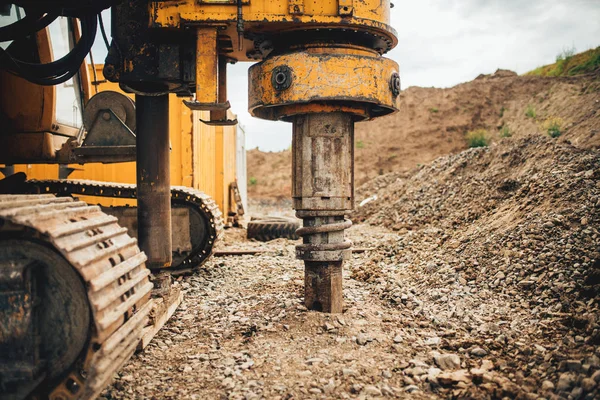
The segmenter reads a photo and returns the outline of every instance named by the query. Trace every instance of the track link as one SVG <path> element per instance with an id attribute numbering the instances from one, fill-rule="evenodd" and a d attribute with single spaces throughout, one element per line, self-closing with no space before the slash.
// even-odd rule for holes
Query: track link
<path id="1" fill-rule="evenodd" d="M 0 231 L 3 237 L 17 237 L 46 245 L 64 257 L 77 272 L 85 284 L 92 318 L 89 329 L 89 339 L 78 360 L 72 365 L 58 385 L 49 389 L 49 399 L 94 399 L 112 378 L 113 374 L 132 356 L 142 336 L 142 331 L 147 322 L 152 303 L 148 300 L 153 286 L 148 279 L 150 272 L 145 266 L 146 256 L 138 248 L 136 239 L 132 238 L 118 224 L 116 218 L 103 213 L 98 206 L 89 206 L 83 202 L 64 197 L 58 198 L 50 194 L 35 195 L 0 195 Z"/>
<path id="2" fill-rule="evenodd" d="M 195 209 L 203 218 L 208 229 L 207 238 L 204 242 L 193 248 L 185 258 L 170 267 L 169 270 L 183 272 L 203 264 L 211 255 L 216 241 L 222 237 L 224 229 L 222 214 L 217 205 L 211 197 L 200 191 L 188 187 L 174 186 L 171 189 L 171 198 L 172 204 L 177 203 Z M 24 185 L 20 186 L 25 193 L 45 194 L 55 194 L 59 196 L 82 195 L 130 199 L 136 199 L 136 185 L 132 184 L 111 183 L 87 180 L 27 180 Z"/>

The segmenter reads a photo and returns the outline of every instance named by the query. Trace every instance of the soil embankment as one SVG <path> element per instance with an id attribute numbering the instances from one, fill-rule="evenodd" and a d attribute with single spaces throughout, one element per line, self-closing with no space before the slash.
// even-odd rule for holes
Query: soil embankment
<path id="1" fill-rule="evenodd" d="M 492 143 L 507 135 L 516 136 L 535 133 L 544 134 L 542 125 L 549 119 L 558 118 L 562 121 L 562 134 L 558 142 L 569 141 L 579 148 L 600 147 L 600 123 L 597 115 L 600 85 L 599 73 L 584 76 L 560 77 L 518 76 L 510 71 L 500 70 L 492 75 L 482 75 L 475 80 L 446 89 L 411 87 L 400 94 L 400 111 L 394 115 L 356 125 L 355 142 L 355 178 L 357 187 L 388 172 L 407 172 L 420 165 L 426 164 L 441 156 L 458 152 L 468 148 L 465 133 L 479 129 L 485 129 Z M 291 151 L 263 152 L 255 149 L 248 152 L 249 197 L 255 199 L 270 199 L 289 198 L 291 191 Z"/>

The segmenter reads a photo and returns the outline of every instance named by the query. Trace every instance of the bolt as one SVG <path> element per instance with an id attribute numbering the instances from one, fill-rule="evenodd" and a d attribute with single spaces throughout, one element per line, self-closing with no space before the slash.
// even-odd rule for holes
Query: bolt
<path id="1" fill-rule="evenodd" d="M 69 391 L 74 394 L 78 392 L 80 388 L 78 383 L 72 379 L 70 379 L 66 382 L 66 386 Z"/>
<path id="2" fill-rule="evenodd" d="M 292 71 L 289 67 L 285 66 L 279 66 L 274 68 L 272 73 L 272 77 L 271 81 L 273 86 L 277 91 L 281 91 L 286 89 L 290 87 L 292 82 Z"/>
<path id="3" fill-rule="evenodd" d="M 102 114 L 102 118 L 106 121 L 110 120 L 110 114 L 109 112 L 105 112 Z"/>
<path id="4" fill-rule="evenodd" d="M 284 72 L 278 72 L 275 76 L 275 80 L 278 85 L 283 85 L 286 81 L 287 78 Z"/>
<path id="5" fill-rule="evenodd" d="M 391 77 L 390 84 L 390 88 L 394 96 L 395 97 L 399 95 L 400 93 L 401 87 L 401 83 L 400 79 L 399 74 L 394 72 Z"/>
<path id="6" fill-rule="evenodd" d="M 103 75 L 107 78 L 111 78 L 115 76 L 116 72 L 114 65 L 110 64 L 106 64 L 103 71 Z"/>

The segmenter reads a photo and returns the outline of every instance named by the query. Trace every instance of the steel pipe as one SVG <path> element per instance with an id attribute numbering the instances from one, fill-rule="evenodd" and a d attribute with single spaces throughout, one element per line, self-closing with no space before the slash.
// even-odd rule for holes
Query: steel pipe
<path id="1" fill-rule="evenodd" d="M 354 168 L 353 154 L 354 124 L 352 115 L 340 112 L 323 113 L 295 116 L 293 122 L 293 156 L 292 160 L 293 176 L 293 204 L 299 218 L 303 218 L 303 227 L 296 232 L 303 238 L 303 243 L 296 247 L 296 257 L 305 261 L 305 304 L 308 309 L 332 313 L 341 313 L 343 309 L 342 274 L 343 262 L 351 253 L 351 243 L 344 238 L 344 230 L 350 227 L 351 223 L 344 215 L 353 209 L 354 201 L 354 190 L 353 186 Z"/>
<path id="2" fill-rule="evenodd" d="M 137 122 L 136 143 L 137 165 L 138 239 L 141 250 L 145 252 L 148 258 L 147 266 L 152 269 L 168 267 L 172 262 L 172 239 L 170 185 L 170 154 L 169 131 L 169 95 L 153 96 L 136 95 L 136 118 Z"/>

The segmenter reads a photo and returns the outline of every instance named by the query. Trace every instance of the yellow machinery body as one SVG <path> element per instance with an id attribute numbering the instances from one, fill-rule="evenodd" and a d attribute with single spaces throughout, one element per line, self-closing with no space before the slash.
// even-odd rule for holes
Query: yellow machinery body
<path id="1" fill-rule="evenodd" d="M 230 189 L 233 182 L 245 182 L 245 171 L 237 165 L 238 162 L 245 166 L 244 132 L 237 125 L 227 126 L 210 126 L 200 121 L 209 119 L 209 111 L 192 111 L 181 102 L 174 94 L 169 96 L 169 131 L 171 150 L 170 168 L 171 184 L 175 186 L 184 186 L 200 190 L 212 197 L 224 215 L 235 214 L 238 206 L 235 202 Z M 108 164 L 94 163 L 68 165 L 72 170 L 68 179 L 81 179 L 108 182 L 136 184 L 136 166 L 134 162 Z M 59 164 L 15 164 L 13 172 L 23 172 L 31 179 L 59 179 Z M 97 203 L 106 206 L 136 205 L 136 200 L 100 197 L 78 196 L 84 201 L 93 204 Z M 117 84 L 104 80 L 102 74 L 103 65 L 95 65 L 98 84 L 91 91 L 121 91 Z M 17 93 L 16 103 L 26 103 Z M 90 76 L 94 76 L 90 65 Z M 229 118 L 234 119 L 230 111 Z"/>

